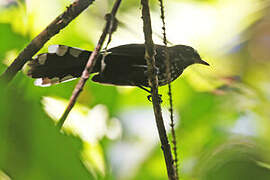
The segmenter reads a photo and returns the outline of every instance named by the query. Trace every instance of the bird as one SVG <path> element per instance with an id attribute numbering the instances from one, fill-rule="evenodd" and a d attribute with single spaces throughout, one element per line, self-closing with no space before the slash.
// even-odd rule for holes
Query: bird
<path id="1" fill-rule="evenodd" d="M 151 92 L 146 88 L 149 88 L 147 64 L 145 57 L 145 44 L 126 44 L 111 48 L 106 51 L 101 51 L 98 56 L 92 72 L 94 75 L 92 81 L 103 84 L 107 84 L 119 86 L 136 86 L 149 92 Z M 29 68 L 27 74 L 29 77 L 37 79 L 34 85 L 41 86 L 48 86 L 71 80 L 80 77 L 92 52 L 78 48 L 71 47 L 63 45 L 53 45 L 48 47 L 48 52 L 39 54 L 30 60 L 28 64 Z M 155 58 L 155 67 L 158 78 L 158 85 L 163 86 L 175 80 L 183 73 L 184 69 L 193 64 L 198 64 L 209 65 L 206 61 L 202 60 L 198 52 L 190 46 L 184 45 L 176 45 L 167 48 L 170 62 L 171 77 L 168 81 L 167 75 L 165 58 L 166 46 L 155 44 L 156 53 Z M 106 54 L 105 58 L 102 57 L 105 52 Z"/>

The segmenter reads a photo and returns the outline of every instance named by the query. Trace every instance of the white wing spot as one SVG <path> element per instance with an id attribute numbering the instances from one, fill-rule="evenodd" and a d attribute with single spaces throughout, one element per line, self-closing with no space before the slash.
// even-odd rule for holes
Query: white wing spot
<path id="1" fill-rule="evenodd" d="M 69 53 L 73 56 L 77 58 L 79 57 L 79 56 L 82 52 L 83 51 L 77 48 L 70 48 Z"/>
<path id="2" fill-rule="evenodd" d="M 38 61 L 40 65 L 46 64 L 45 63 L 45 62 L 47 58 L 47 54 L 40 54 L 42 55 L 38 56 Z"/>
<path id="3" fill-rule="evenodd" d="M 59 56 L 64 56 L 68 50 L 69 47 L 68 46 L 60 45 L 59 46 L 56 52 L 56 54 Z"/>
<path id="4" fill-rule="evenodd" d="M 51 85 L 48 81 L 51 81 L 47 78 L 39 78 L 35 80 L 34 85 L 38 86 L 47 87 Z"/>
<path id="5" fill-rule="evenodd" d="M 59 45 L 50 45 L 48 48 L 48 52 L 51 53 L 57 53 L 57 51 L 59 47 Z"/>

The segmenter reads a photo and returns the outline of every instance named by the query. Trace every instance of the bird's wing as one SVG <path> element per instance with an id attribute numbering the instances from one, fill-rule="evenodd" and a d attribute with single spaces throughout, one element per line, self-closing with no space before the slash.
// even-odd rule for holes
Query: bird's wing
<path id="1" fill-rule="evenodd" d="M 121 64 L 120 63 L 118 67 L 108 66 L 106 68 L 104 72 L 97 74 L 91 79 L 95 82 L 97 82 L 106 84 L 121 85 L 126 85 L 131 86 L 142 85 L 147 86 L 147 66 L 142 66 L 144 65 L 138 66 L 121 66 Z"/>
<path id="2" fill-rule="evenodd" d="M 114 55 L 132 56 L 144 56 L 145 52 L 145 45 L 143 44 L 125 44 L 127 45 L 123 45 L 112 48 L 108 50 L 108 52 Z"/>
<path id="3" fill-rule="evenodd" d="M 128 45 L 123 45 L 109 49 L 108 52 L 108 54 L 105 59 L 105 64 L 109 66 L 129 67 L 135 64 L 136 65 L 146 65 L 146 62 L 144 58 L 144 54 L 145 50 L 144 48 L 144 44 L 126 44 Z"/>

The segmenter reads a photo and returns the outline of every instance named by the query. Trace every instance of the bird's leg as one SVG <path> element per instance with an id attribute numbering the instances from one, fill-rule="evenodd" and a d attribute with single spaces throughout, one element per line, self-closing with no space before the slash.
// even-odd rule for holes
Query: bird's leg
<path id="1" fill-rule="evenodd" d="M 158 99 L 159 103 L 162 103 L 163 101 L 161 97 L 163 96 L 160 94 L 158 94 Z M 148 95 L 147 98 L 151 103 L 152 101 L 152 95 Z"/>
<path id="2" fill-rule="evenodd" d="M 138 87 L 151 94 L 151 91 L 140 85 L 135 85 Z"/>
<path id="3" fill-rule="evenodd" d="M 140 85 L 137 85 L 137 87 L 138 87 L 151 94 L 146 97 L 148 98 L 147 99 L 151 102 L 152 102 L 152 95 L 151 95 L 152 92 L 144 87 Z M 160 94 L 158 94 L 158 99 L 161 104 L 163 102 L 161 97 L 163 96 Z"/>

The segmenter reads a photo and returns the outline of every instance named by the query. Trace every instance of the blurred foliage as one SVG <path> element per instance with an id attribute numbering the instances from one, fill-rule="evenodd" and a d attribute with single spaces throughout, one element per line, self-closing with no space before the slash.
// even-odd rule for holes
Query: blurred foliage
<path id="1" fill-rule="evenodd" d="M 178 142 L 178 152 L 180 156 L 180 177 L 185 180 L 240 179 L 270 179 L 269 163 L 270 133 L 270 102 L 270 70 L 270 26 L 269 1 L 257 0 L 173 0 L 164 2 L 167 34 L 169 41 L 174 44 L 186 44 L 195 47 L 206 61 L 212 64 L 209 68 L 197 65 L 188 68 L 181 77 L 172 84 L 175 113 L 177 124 L 176 130 Z M 151 104 L 146 99 L 146 93 L 137 88 L 105 86 L 89 81 L 68 119 L 64 129 L 60 133 L 54 125 L 63 111 L 75 85 L 77 80 L 45 88 L 33 86 L 33 80 L 25 76 L 26 66 L 7 87 L 4 83 L 0 85 L 0 179 L 89 179 L 156 179 L 167 179 L 165 164 L 156 130 Z M 38 1 L 34 0 L 21 1 L 9 0 L 0 0 L 0 73 L 2 73 L 24 47 L 57 16 L 68 6 L 71 1 L 59 0 Z M 40 52 L 45 52 L 50 44 L 62 44 L 92 50 L 104 26 L 104 16 L 113 4 L 112 0 L 95 2 L 66 28 L 48 42 Z M 113 36 L 111 47 L 128 43 L 144 43 L 139 1 L 123 1 L 118 16 L 120 22 L 118 30 Z M 158 1 L 151 1 L 154 41 L 161 44 L 161 24 Z M 163 95 L 163 111 L 165 115 L 166 125 L 168 125 L 168 109 L 167 87 L 161 87 L 160 91 Z"/>
<path id="2" fill-rule="evenodd" d="M 0 91 L 2 95 L 0 106 L 1 121 L 0 130 L 0 142 L 1 152 L 0 165 L 2 170 L 13 179 L 78 179 L 88 179 L 92 176 L 84 167 L 80 159 L 80 152 L 82 148 L 82 143 L 80 139 L 70 135 L 61 134 L 55 127 L 53 121 L 41 110 L 38 96 L 36 92 L 34 91 L 27 93 L 28 89 L 23 85 L 17 86 L 15 87 L 11 85 L 7 91 L 1 83 L 1 87 Z"/>

